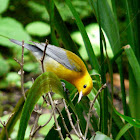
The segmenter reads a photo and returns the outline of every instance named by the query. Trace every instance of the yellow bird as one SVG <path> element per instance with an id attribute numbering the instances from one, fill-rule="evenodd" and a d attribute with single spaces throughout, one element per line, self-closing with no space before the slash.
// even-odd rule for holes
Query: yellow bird
<path id="1" fill-rule="evenodd" d="M 47 46 L 45 59 L 44 60 L 44 67 L 45 71 L 48 71 L 53 72 L 61 79 L 63 79 L 69 82 L 75 86 L 78 90 L 79 94 L 78 102 L 79 102 L 84 94 L 84 96 L 88 95 L 93 87 L 92 79 L 91 78 L 84 63 L 83 62 L 78 56 L 70 51 L 64 49 L 53 45 L 48 44 Z M 24 43 L 24 47 L 31 51 L 33 54 L 37 59 L 37 60 L 41 60 L 42 56 L 43 56 L 43 52 L 46 44 L 44 43 L 38 43 L 34 42 L 33 41 L 34 45 Z M 23 42 L 12 39 L 10 39 L 10 41 L 21 46 L 22 46 L 22 43 Z"/>

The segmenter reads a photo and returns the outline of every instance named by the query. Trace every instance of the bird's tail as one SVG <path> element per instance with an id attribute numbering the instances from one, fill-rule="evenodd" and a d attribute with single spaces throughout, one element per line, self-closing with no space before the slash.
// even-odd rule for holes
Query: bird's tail
<path id="1" fill-rule="evenodd" d="M 31 45 L 31 44 L 24 43 L 24 46 L 25 48 L 32 52 L 35 57 L 39 60 L 40 60 L 43 54 L 43 51 L 35 45 Z M 22 42 L 14 39 L 9 39 L 10 41 L 20 46 L 22 46 L 23 45 Z"/>

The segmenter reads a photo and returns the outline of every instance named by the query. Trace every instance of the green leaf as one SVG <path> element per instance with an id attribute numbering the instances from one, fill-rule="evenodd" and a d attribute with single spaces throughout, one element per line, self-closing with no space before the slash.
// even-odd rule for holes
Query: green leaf
<path id="1" fill-rule="evenodd" d="M 93 101 L 96 95 L 97 91 L 94 87 L 91 92 L 89 92 L 91 93 L 87 95 L 90 101 Z M 98 116 L 100 116 L 100 105 L 98 99 L 96 99 L 94 106 L 96 113 L 97 111 Z"/>
<path id="2" fill-rule="evenodd" d="M 132 125 L 136 127 L 140 128 L 140 120 L 127 116 L 124 115 L 120 113 L 114 108 L 115 113 L 120 116 L 126 121 Z"/>
<path id="3" fill-rule="evenodd" d="M 43 135 L 47 135 L 50 130 L 53 126 L 55 122 L 54 119 L 53 115 L 50 121 L 46 126 L 39 130 L 39 133 Z M 46 113 L 48 114 L 44 114 L 40 116 L 38 123 L 38 125 L 42 125 L 46 123 L 49 119 L 51 115 L 50 113 Z M 55 116 L 58 117 L 58 115 Z"/>
<path id="4" fill-rule="evenodd" d="M 30 87 L 34 84 L 33 83 L 32 81 L 27 81 L 29 82 L 24 83 L 24 88 L 28 88 L 26 89 L 32 88 Z"/>
<path id="5" fill-rule="evenodd" d="M 2 76 L 7 73 L 8 73 L 9 69 L 9 65 L 6 60 L 5 60 L 1 58 L 0 59 L 0 76 Z"/>
<path id="6" fill-rule="evenodd" d="M 87 33 L 92 45 L 92 47 L 96 56 L 98 57 L 100 54 L 100 40 L 99 29 L 99 25 L 97 23 L 94 23 L 87 25 L 85 28 L 87 32 Z M 74 32 L 71 34 L 72 38 L 75 42 L 81 46 L 79 50 L 80 55 L 81 55 L 84 60 L 88 60 L 88 55 L 86 51 L 86 48 L 84 47 L 84 43 L 80 32 L 79 31 L 75 31 L 77 32 Z M 104 32 L 106 40 L 107 51 L 109 58 L 112 58 L 113 56 L 112 48 L 111 47 L 107 37 L 105 33 Z"/>
<path id="7" fill-rule="evenodd" d="M 16 139 L 17 137 L 19 126 L 20 121 L 18 120 L 15 125 L 13 131 L 10 136 L 11 139 Z M 28 124 L 25 135 L 25 139 L 29 139 L 29 137 L 31 129 L 29 125 Z"/>
<path id="8" fill-rule="evenodd" d="M 68 30 L 59 13 L 55 5 L 54 3 L 54 6 L 53 11 L 54 17 L 53 21 L 52 26 L 53 24 L 52 28 L 56 30 L 59 35 L 63 43 L 65 48 L 69 50 L 71 50 L 75 53 L 79 55 L 77 47 L 71 38 Z M 51 17 L 52 12 L 51 9 L 51 4 L 55 2 L 52 1 L 49 1 L 49 2 L 45 0 L 44 0 L 45 6 L 48 12 L 50 17 Z"/>
<path id="9" fill-rule="evenodd" d="M 133 71 L 133 73 L 134 75 L 138 86 L 140 87 L 140 66 L 138 61 L 132 49 L 132 48 L 128 45 L 124 47 L 125 51 L 126 54 L 130 65 Z"/>
<path id="10" fill-rule="evenodd" d="M 71 134 L 72 139 L 75 140 L 79 140 L 79 137 L 77 135 Z M 70 140 L 70 138 L 66 137 L 65 140 Z"/>
<path id="11" fill-rule="evenodd" d="M 50 72 L 45 72 L 36 79 L 33 85 L 29 91 L 28 95 L 25 102 L 22 112 L 20 123 L 18 134 L 17 140 L 18 139 L 23 140 L 24 138 L 26 128 L 31 114 L 34 108 L 34 107 L 38 100 L 41 96 L 42 94 L 47 93 L 51 91 L 55 93 L 59 94 L 63 96 L 63 89 L 60 81 L 56 75 L 54 73 Z"/>
<path id="12" fill-rule="evenodd" d="M 29 1 L 26 3 L 27 5 L 30 9 L 30 11 L 32 11 L 36 17 L 36 15 L 40 16 L 38 17 L 41 18 L 45 21 L 49 21 L 49 17 L 48 12 L 47 12 L 45 7 L 43 3 L 41 6 L 41 4 L 35 1 Z"/>
<path id="13" fill-rule="evenodd" d="M 6 11 L 8 7 L 9 1 L 10 0 L 0 0 L 0 14 Z"/>
<path id="14" fill-rule="evenodd" d="M 9 42 L 6 37 L 8 37 L 9 38 L 13 38 L 18 40 L 22 40 L 27 41 L 32 39 L 30 37 L 24 29 L 22 24 L 16 20 L 12 18 L 8 17 L 4 17 L 6 18 L 0 18 L 0 44 L 7 47 L 12 47 L 17 45 L 12 44 L 10 41 Z M 3 36 L 7 36 L 5 37 L 1 37 Z"/>
<path id="15" fill-rule="evenodd" d="M 120 140 L 120 139 L 128 129 L 132 127 L 134 125 L 132 125 L 128 123 L 119 131 L 119 132 L 115 139 L 116 140 Z"/>
<path id="16" fill-rule="evenodd" d="M 6 77 L 6 81 L 8 82 L 9 86 L 18 86 L 19 88 L 20 84 L 20 79 L 21 79 L 20 75 L 19 75 L 15 72 L 9 72 Z"/>
<path id="17" fill-rule="evenodd" d="M 5 115 L 1 117 L 0 118 L 1 121 L 3 122 L 7 122 L 8 118 L 9 118 L 9 114 Z M 0 126 L 2 129 L 3 126 L 0 122 Z"/>
<path id="18" fill-rule="evenodd" d="M 34 21 L 36 22 L 29 23 L 25 28 L 26 30 L 29 34 L 42 37 L 43 36 L 48 36 L 50 33 L 50 28 L 49 24 L 39 21 Z"/>
<path id="19" fill-rule="evenodd" d="M 79 17 L 79 16 L 72 4 L 70 0 L 65 0 L 72 13 L 75 18 L 77 25 L 81 33 L 85 46 L 86 50 L 88 54 L 90 63 L 93 69 L 94 66 L 96 70 L 100 71 L 100 67 L 97 59 L 95 56 L 95 54 L 92 48 L 92 46 L 89 39 L 84 26 L 80 18 Z"/>
<path id="20" fill-rule="evenodd" d="M 32 63 L 34 62 L 28 62 L 24 64 L 24 71 L 31 72 L 36 71 L 39 66 L 39 63 L 38 62 Z"/>
<path id="21" fill-rule="evenodd" d="M 113 140 L 111 138 L 104 134 L 99 131 L 97 131 L 95 136 L 91 136 L 93 137 L 89 140 L 94 140 L 92 139 L 97 140 Z"/>
<path id="22" fill-rule="evenodd" d="M 99 15 L 98 20 L 99 22 L 100 20 L 100 24 L 103 29 L 105 32 L 109 40 L 114 54 L 115 54 L 119 51 L 120 45 L 120 41 L 119 32 L 116 20 L 109 4 L 108 1 L 104 0 L 98 0 L 97 3 L 99 12 L 98 10 Z"/>

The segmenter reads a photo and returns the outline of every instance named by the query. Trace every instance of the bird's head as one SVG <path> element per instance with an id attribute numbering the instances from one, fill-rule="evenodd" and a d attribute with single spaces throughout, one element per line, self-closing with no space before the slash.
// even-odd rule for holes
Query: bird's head
<path id="1" fill-rule="evenodd" d="M 85 75 L 77 80 L 75 85 L 78 90 L 79 94 L 78 103 L 81 99 L 83 95 L 84 96 L 88 95 L 93 87 L 93 84 L 92 79 L 89 74 L 88 72 L 85 74 L 83 74 Z"/>

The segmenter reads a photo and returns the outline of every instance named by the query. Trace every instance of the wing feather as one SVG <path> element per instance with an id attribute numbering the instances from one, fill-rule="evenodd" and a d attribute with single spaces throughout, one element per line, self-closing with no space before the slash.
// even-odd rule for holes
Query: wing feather
<path id="1" fill-rule="evenodd" d="M 46 51 L 46 55 L 47 55 L 56 61 L 61 64 L 68 69 L 78 72 L 82 71 L 81 70 L 80 66 L 75 62 L 77 61 L 75 61 L 69 57 L 67 55 L 67 50 L 63 49 L 59 47 L 53 46 L 55 45 L 48 44 L 47 47 Z M 34 45 L 29 44 L 25 43 L 24 44 L 25 48 L 26 48 L 32 52 L 37 58 L 37 59 L 41 59 L 42 57 L 45 45 L 45 43 L 37 43 L 32 41 L 32 42 Z M 22 46 L 22 42 L 21 41 L 13 40 L 15 39 L 10 39 L 10 41 L 21 46 Z M 74 54 L 73 53 L 69 51 L 69 53 L 71 53 L 72 55 L 76 55 Z"/>

